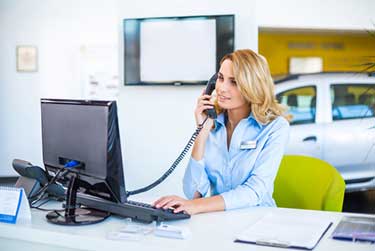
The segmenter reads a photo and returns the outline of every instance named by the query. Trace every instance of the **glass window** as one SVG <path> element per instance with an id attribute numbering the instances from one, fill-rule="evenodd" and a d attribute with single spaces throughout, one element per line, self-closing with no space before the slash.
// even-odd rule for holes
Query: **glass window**
<path id="1" fill-rule="evenodd" d="M 357 118 L 374 117 L 375 115 L 375 84 L 339 84 L 335 85 L 331 85 L 331 89 L 332 119 L 335 120 L 353 119 Z"/>
<path id="2" fill-rule="evenodd" d="M 314 123 L 316 115 L 316 90 L 315 86 L 307 86 L 305 87 L 293 89 L 280 93 L 276 96 L 279 102 L 284 105 L 288 106 L 288 113 L 291 117 L 291 121 L 290 124 L 301 124 Z"/>

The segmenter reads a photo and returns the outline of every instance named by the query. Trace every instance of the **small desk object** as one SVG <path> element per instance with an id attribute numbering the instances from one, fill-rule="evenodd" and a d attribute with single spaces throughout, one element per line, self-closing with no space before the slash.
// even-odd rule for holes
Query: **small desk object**
<path id="1" fill-rule="evenodd" d="M 9 187 L 0 186 L 0 222 L 15 224 L 20 222 L 21 223 L 26 223 L 31 221 L 31 217 L 29 205 L 23 188 Z"/>

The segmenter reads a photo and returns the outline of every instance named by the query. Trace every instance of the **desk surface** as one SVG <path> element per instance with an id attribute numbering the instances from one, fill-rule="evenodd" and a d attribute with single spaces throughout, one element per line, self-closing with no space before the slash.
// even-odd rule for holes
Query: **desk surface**
<path id="1" fill-rule="evenodd" d="M 136 250 L 140 251 L 147 250 L 159 251 L 172 250 L 213 250 L 217 251 L 240 250 L 286 250 L 273 247 L 260 246 L 248 244 L 234 243 L 235 236 L 268 212 L 283 213 L 294 213 L 296 217 L 309 215 L 329 218 L 333 224 L 313 251 L 350 250 L 363 251 L 368 250 L 374 251 L 375 245 L 334 240 L 329 237 L 344 214 L 343 213 L 277 208 L 262 208 L 256 207 L 245 209 L 196 215 L 187 220 L 168 222 L 168 224 L 187 227 L 192 233 L 189 239 L 183 240 L 171 239 L 158 237 L 152 234 L 145 235 L 140 241 L 128 240 L 110 240 L 106 238 L 107 234 L 112 231 L 118 231 L 126 225 L 128 221 L 123 218 L 112 216 L 103 222 L 94 225 L 69 227 L 50 224 L 45 219 L 46 212 L 36 210 L 32 210 L 32 223 L 28 225 L 15 225 L 0 223 L 0 236 L 1 250 L 96 250 Z"/>

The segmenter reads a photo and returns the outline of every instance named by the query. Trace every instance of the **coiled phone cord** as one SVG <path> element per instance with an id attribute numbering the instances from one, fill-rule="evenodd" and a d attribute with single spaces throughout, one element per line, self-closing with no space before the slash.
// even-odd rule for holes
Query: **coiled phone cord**
<path id="1" fill-rule="evenodd" d="M 186 155 L 195 141 L 196 139 L 203 127 L 208 118 L 208 115 L 203 122 L 199 125 L 198 126 L 196 130 L 192 135 L 185 147 L 177 158 L 173 163 L 169 169 L 157 180 L 149 185 L 139 189 L 131 191 L 127 191 L 127 196 L 133 195 L 145 192 L 150 190 L 161 183 L 162 182 L 172 173 Z"/>

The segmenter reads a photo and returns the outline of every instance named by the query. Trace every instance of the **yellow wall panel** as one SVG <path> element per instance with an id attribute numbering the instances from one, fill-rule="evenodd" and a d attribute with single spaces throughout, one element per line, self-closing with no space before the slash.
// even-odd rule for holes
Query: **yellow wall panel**
<path id="1" fill-rule="evenodd" d="M 371 36 L 367 34 L 340 33 L 336 34 L 330 33 L 293 33 L 289 32 L 259 31 L 259 53 L 266 57 L 270 66 L 272 75 L 281 75 L 289 73 L 289 61 L 290 57 L 321 57 L 323 60 L 323 71 L 360 71 L 366 68 L 363 64 L 369 62 L 375 62 L 375 36 Z"/>

